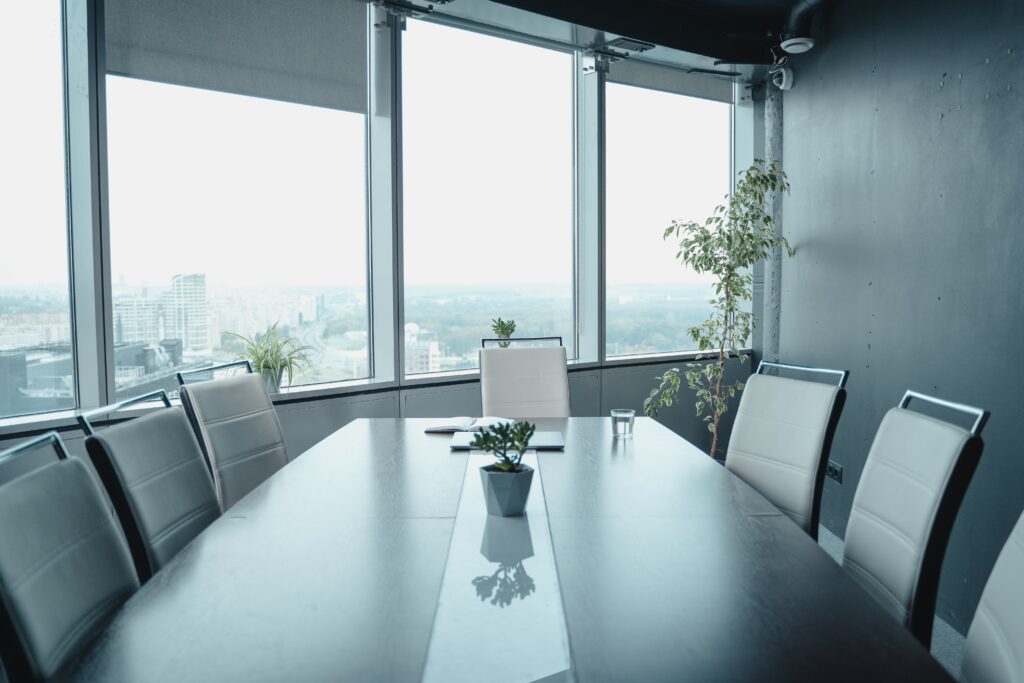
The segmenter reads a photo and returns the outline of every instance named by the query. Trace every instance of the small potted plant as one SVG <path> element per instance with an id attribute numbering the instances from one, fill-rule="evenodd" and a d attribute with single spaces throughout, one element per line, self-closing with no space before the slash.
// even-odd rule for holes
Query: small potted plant
<path id="1" fill-rule="evenodd" d="M 495 336 L 499 339 L 510 339 L 516 328 L 516 324 L 514 320 L 505 321 L 500 317 L 492 320 L 492 330 Z M 499 342 L 498 345 L 501 348 L 507 348 L 511 342 Z"/>
<path id="2" fill-rule="evenodd" d="M 262 376 L 268 393 L 276 393 L 280 392 L 282 378 L 286 372 L 289 386 L 297 369 L 310 366 L 307 352 L 312 348 L 300 344 L 297 339 L 279 334 L 276 323 L 264 333 L 255 335 L 251 338 L 235 333 L 227 333 L 241 340 L 245 347 L 244 351 L 238 358 L 249 360 L 255 372 Z"/>
<path id="3" fill-rule="evenodd" d="M 535 425 L 524 421 L 499 423 L 484 429 L 476 435 L 471 444 L 472 448 L 486 450 L 495 456 L 496 460 L 494 464 L 481 467 L 481 477 L 488 513 L 505 517 L 515 517 L 523 514 L 529 493 L 534 470 L 520 461 L 535 431 Z"/>

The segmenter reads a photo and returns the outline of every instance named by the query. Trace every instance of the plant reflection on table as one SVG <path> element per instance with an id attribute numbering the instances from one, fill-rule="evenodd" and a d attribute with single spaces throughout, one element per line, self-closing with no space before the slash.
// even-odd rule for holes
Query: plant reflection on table
<path id="1" fill-rule="evenodd" d="M 490 575 L 479 576 L 471 581 L 481 602 L 490 600 L 490 604 L 503 608 L 510 605 L 516 598 L 523 600 L 535 591 L 535 583 L 525 569 L 523 561 L 534 555 L 528 517 L 503 517 L 488 515 L 481 546 L 481 553 L 487 560 L 498 564 L 497 569 Z"/>

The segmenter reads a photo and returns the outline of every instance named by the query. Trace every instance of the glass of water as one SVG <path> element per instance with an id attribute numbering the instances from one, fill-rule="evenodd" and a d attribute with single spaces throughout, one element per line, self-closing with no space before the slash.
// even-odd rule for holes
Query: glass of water
<path id="1" fill-rule="evenodd" d="M 631 439 L 633 435 L 633 428 L 635 416 L 635 410 L 631 409 L 612 409 L 611 414 L 614 438 Z"/>

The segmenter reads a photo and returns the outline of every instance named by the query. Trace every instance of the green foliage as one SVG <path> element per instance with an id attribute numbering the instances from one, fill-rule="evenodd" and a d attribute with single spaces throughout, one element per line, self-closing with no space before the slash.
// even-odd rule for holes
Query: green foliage
<path id="1" fill-rule="evenodd" d="M 521 468 L 521 459 L 535 431 L 535 425 L 524 421 L 499 423 L 483 429 L 476 434 L 470 445 L 472 448 L 485 450 L 493 454 L 497 460 L 494 467 L 505 472 L 518 472 Z"/>
<path id="2" fill-rule="evenodd" d="M 696 414 L 703 417 L 712 435 L 711 456 L 717 452 L 719 419 L 728 409 L 729 402 L 744 387 L 742 382 L 725 383 L 725 360 L 731 356 L 747 357 L 738 351 L 746 345 L 753 328 L 754 316 L 743 304 L 752 298 L 752 277 L 750 269 L 777 248 L 783 248 L 791 257 L 793 252 L 786 239 L 775 233 L 773 218 L 766 203 L 773 192 L 788 192 L 790 184 L 776 162 L 756 160 L 751 167 L 740 173 L 734 192 L 702 223 L 675 221 L 663 232 L 664 239 L 675 238 L 678 242 L 677 259 L 685 266 L 699 273 L 709 273 L 714 276 L 712 312 L 707 320 L 689 329 L 689 334 L 700 350 L 714 352 L 697 356 L 696 360 L 714 359 L 708 363 L 689 363 L 683 375 L 689 389 L 696 393 Z M 658 378 L 659 384 L 644 401 L 644 413 L 654 417 L 660 408 L 671 406 L 678 398 L 682 383 L 679 368 L 673 368 Z"/>
<path id="3" fill-rule="evenodd" d="M 269 374 L 276 380 L 283 370 L 287 375 L 290 386 L 294 372 L 304 366 L 308 367 L 310 363 L 307 353 L 312 347 L 302 345 L 294 338 L 280 335 L 277 322 L 264 333 L 255 335 L 251 338 L 235 333 L 226 333 L 241 340 L 245 347 L 239 358 L 249 360 L 257 374 Z"/>
<path id="4" fill-rule="evenodd" d="M 516 325 L 514 320 L 504 321 L 499 317 L 492 320 L 492 330 L 496 337 L 500 339 L 509 339 L 516 330 Z M 506 348 L 511 344 L 508 342 L 499 342 L 499 347 Z"/>

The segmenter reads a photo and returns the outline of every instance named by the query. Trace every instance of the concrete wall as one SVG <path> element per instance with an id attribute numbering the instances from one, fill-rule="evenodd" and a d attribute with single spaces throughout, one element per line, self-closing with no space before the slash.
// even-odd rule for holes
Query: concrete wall
<path id="1" fill-rule="evenodd" d="M 1024 161 L 1024 4 L 1017 1 L 842 0 L 822 18 L 816 50 L 794 60 L 796 87 L 785 95 L 784 158 L 793 189 L 785 204 L 784 229 L 798 253 L 784 264 L 780 355 L 787 361 L 851 369 L 849 399 L 836 436 L 832 457 L 846 467 L 844 484 L 826 483 L 822 523 L 842 536 L 865 456 L 882 415 L 910 388 L 991 409 L 993 415 L 984 435 L 987 447 L 956 524 L 945 561 L 939 596 L 939 614 L 965 632 L 996 556 L 1024 505 L 1024 452 L 1019 431 L 1024 422 L 1024 373 L 1018 351 L 1024 334 Z"/>

